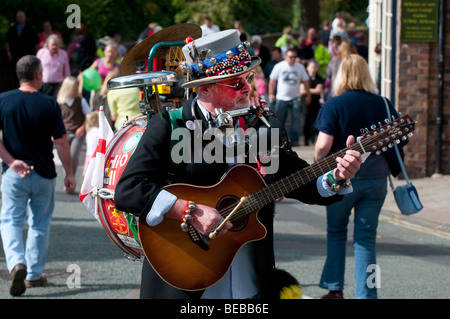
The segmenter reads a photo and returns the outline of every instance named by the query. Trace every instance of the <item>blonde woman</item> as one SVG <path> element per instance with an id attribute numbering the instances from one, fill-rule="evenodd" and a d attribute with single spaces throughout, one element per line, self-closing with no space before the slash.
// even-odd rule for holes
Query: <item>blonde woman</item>
<path id="1" fill-rule="evenodd" d="M 375 249 L 378 218 L 387 193 L 387 178 L 391 173 L 395 176 L 399 174 L 401 170 L 393 149 L 389 149 L 380 156 L 374 155 L 369 156 L 359 170 L 351 180 L 353 192 L 345 196 L 341 202 L 337 202 L 327 207 L 327 257 L 323 270 L 319 287 L 330 290 L 323 299 L 343 298 L 347 232 L 347 227 L 352 209 L 354 209 L 354 232 L 353 237 L 355 261 L 355 298 L 372 299 L 377 298 L 377 288 L 367 283 L 372 281 L 367 277 L 374 274 L 367 271 L 369 265 L 376 264 L 376 256 Z M 351 54 L 343 59 L 336 77 L 334 85 L 337 96 L 327 101 L 320 111 L 314 126 L 319 132 L 315 148 L 315 160 L 317 161 L 346 147 L 346 140 L 349 135 L 360 136 L 360 128 L 368 128 L 373 124 L 383 122 L 387 115 L 384 99 L 376 94 L 377 90 L 371 78 L 367 63 L 364 58 L 356 54 Z M 388 102 L 391 115 L 399 116 L 392 104 Z"/>
<path id="2" fill-rule="evenodd" d="M 70 76 L 65 78 L 57 95 L 57 101 L 61 109 L 62 116 L 66 131 L 71 153 L 73 170 L 75 176 L 79 161 L 82 147 L 85 141 L 85 116 L 91 111 L 88 102 L 83 98 L 79 92 L 79 81 L 74 77 Z"/>

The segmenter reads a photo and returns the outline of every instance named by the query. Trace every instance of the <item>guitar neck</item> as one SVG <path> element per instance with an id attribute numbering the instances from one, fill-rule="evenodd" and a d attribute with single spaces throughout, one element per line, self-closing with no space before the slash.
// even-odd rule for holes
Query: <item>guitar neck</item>
<path id="1" fill-rule="evenodd" d="M 408 115 L 404 115 L 397 119 L 394 118 L 385 120 L 386 124 L 377 128 L 373 124 L 370 131 L 366 129 L 362 131 L 364 134 L 359 141 L 348 147 L 328 156 L 321 160 L 263 188 L 251 194 L 247 195 L 247 201 L 243 210 L 245 214 L 258 210 L 273 201 L 316 179 L 320 176 L 336 168 L 337 166 L 336 157 L 344 157 L 347 150 L 353 150 L 362 154 L 367 152 L 379 154 L 396 144 L 406 140 L 408 136 L 412 136 L 412 133 L 415 129 L 416 122 Z"/>
<path id="2" fill-rule="evenodd" d="M 341 150 L 292 174 L 261 189 L 247 196 L 247 208 L 249 212 L 251 211 L 258 210 L 276 199 L 281 197 L 310 182 L 315 180 L 320 176 L 336 168 L 337 166 L 336 157 L 343 157 L 348 149 L 357 151 L 361 154 L 365 152 L 363 145 L 360 143 L 356 143 L 349 147 Z"/>

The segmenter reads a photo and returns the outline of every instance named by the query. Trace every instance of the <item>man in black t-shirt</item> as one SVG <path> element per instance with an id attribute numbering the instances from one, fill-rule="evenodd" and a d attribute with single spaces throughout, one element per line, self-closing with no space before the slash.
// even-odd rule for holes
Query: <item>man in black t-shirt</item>
<path id="1" fill-rule="evenodd" d="M 56 149 L 65 171 L 64 185 L 68 193 L 73 193 L 76 185 L 71 164 L 70 151 L 60 109 L 55 99 L 38 91 L 42 85 L 42 66 L 40 60 L 32 55 L 26 55 L 17 61 L 16 72 L 20 82 L 19 88 L 0 94 L 0 129 L 4 138 L 0 144 L 0 156 L 2 160 L 3 172 L 1 185 L 2 201 L 0 230 L 8 269 L 11 273 L 10 294 L 16 296 L 24 294 L 26 287 L 44 286 L 48 281 L 42 274 L 47 255 L 50 223 L 53 212 L 56 180 L 56 171 L 53 159 L 53 144 Z M 25 247 L 22 234 L 27 217 L 27 209 L 29 214 L 28 223 L 29 228 Z"/>

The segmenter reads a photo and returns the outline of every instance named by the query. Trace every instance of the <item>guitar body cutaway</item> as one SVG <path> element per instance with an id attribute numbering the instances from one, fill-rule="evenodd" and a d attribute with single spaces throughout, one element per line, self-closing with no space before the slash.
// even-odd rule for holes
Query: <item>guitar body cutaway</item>
<path id="1" fill-rule="evenodd" d="M 216 283 L 226 274 L 238 250 L 246 243 L 264 238 L 266 234 L 266 229 L 258 219 L 257 210 L 233 222 L 233 228 L 224 235 L 209 241 L 209 250 L 204 250 L 194 243 L 180 227 L 181 220 L 165 219 L 159 224 L 155 226 L 148 226 L 144 220 L 140 220 L 138 228 L 140 241 L 146 257 L 151 265 L 161 278 L 169 284 L 179 289 L 186 290 L 202 290 Z M 219 211 L 223 207 L 229 207 L 231 202 L 237 204 L 240 199 L 266 186 L 265 182 L 255 169 L 246 165 L 237 165 L 230 170 L 219 183 L 208 187 L 185 184 L 173 184 L 164 188 L 179 198 L 192 201 L 196 203 L 216 207 Z"/>

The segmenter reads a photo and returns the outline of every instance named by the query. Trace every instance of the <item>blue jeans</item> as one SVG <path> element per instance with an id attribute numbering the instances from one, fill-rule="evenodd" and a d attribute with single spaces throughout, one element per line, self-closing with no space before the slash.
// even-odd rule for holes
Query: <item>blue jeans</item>
<path id="1" fill-rule="evenodd" d="M 354 207 L 354 232 L 353 237 L 354 243 L 355 275 L 355 283 L 356 281 L 355 294 L 356 298 L 365 299 L 377 299 L 377 289 L 370 277 L 374 278 L 372 266 L 368 268 L 368 265 L 376 265 L 376 235 L 379 215 L 387 193 L 387 179 L 385 178 L 365 179 L 356 179 L 352 180 L 353 192 L 345 196 L 343 200 L 327 207 L 327 258 L 323 270 L 319 286 L 322 288 L 330 290 L 344 290 L 344 280 L 347 234 L 347 227 L 352 209 Z"/>
<path id="2" fill-rule="evenodd" d="M 299 136 L 302 129 L 301 104 L 296 97 L 295 99 L 287 101 L 277 100 L 276 101 L 274 109 L 274 112 L 276 116 L 285 127 L 288 132 L 288 136 L 290 141 L 292 145 L 298 142 Z M 290 113 L 291 122 L 288 126 L 286 122 L 288 116 L 288 112 Z"/>
<path id="3" fill-rule="evenodd" d="M 54 208 L 54 196 L 55 192 L 56 178 L 50 179 L 43 178 L 34 171 L 23 179 L 15 172 L 9 168 L 2 176 L 1 190 L 2 194 L 1 221 L 0 228 L 7 266 L 10 273 L 17 263 L 22 263 L 27 265 L 27 280 L 37 280 L 41 275 L 47 258 L 50 224 Z M 28 226 L 29 226 L 25 246 L 22 235 L 27 215 L 27 207 L 29 211 Z"/>

